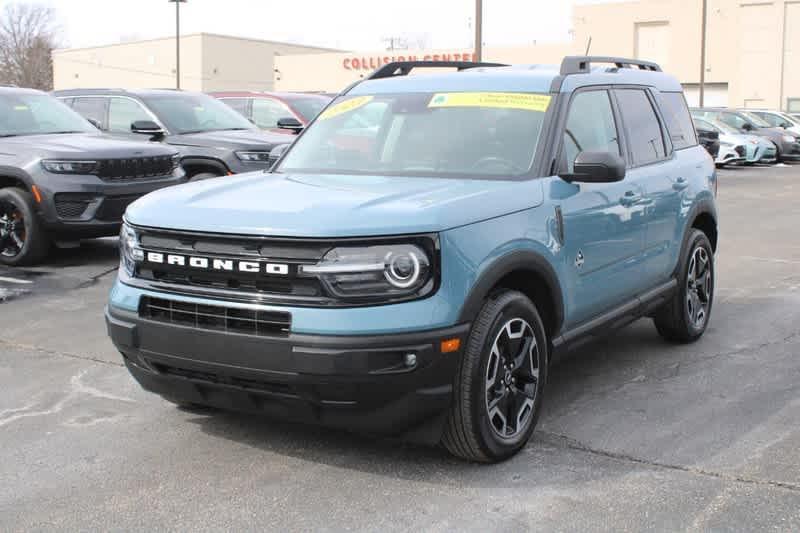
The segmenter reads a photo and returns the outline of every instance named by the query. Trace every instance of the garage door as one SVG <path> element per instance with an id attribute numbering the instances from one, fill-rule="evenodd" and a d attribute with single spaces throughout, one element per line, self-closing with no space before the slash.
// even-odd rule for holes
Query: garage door
<path id="1" fill-rule="evenodd" d="M 668 22 L 662 21 L 657 22 L 644 22 L 635 24 L 635 54 L 637 59 L 653 61 L 657 63 L 667 70 L 669 56 L 670 38 Z"/>
<path id="2" fill-rule="evenodd" d="M 728 83 L 705 83 L 704 100 L 704 106 L 709 107 L 728 107 Z M 699 106 L 699 84 L 684 84 L 683 87 L 687 102 L 691 108 Z"/>

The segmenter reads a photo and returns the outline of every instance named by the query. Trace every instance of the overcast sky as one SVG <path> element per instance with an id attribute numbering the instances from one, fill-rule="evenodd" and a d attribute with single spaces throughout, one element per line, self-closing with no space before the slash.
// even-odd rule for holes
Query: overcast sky
<path id="1" fill-rule="evenodd" d="M 181 33 L 209 32 L 354 50 L 368 50 L 386 48 L 383 38 L 420 35 L 431 48 L 461 48 L 472 45 L 473 0 L 189 0 L 181 6 Z M 49 5 L 55 9 L 61 31 L 61 43 L 67 47 L 82 47 L 114 43 L 122 41 L 175 35 L 174 5 L 166 0 L 36 0 L 32 2 Z M 568 40 L 573 4 L 595 2 L 603 0 L 484 0 L 484 42 L 489 45 L 509 45 Z M 0 0 L 1 6 L 12 0 Z"/>

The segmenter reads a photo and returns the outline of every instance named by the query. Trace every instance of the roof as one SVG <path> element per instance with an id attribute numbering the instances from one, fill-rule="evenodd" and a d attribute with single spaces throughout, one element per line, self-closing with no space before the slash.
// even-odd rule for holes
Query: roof
<path id="1" fill-rule="evenodd" d="M 76 96 L 109 95 L 133 96 L 140 97 L 166 95 L 178 93 L 197 94 L 204 94 L 199 92 L 174 89 L 131 89 L 109 88 L 87 88 L 85 89 L 68 89 L 53 91 L 53 94 L 60 97 Z"/>
<path id="2" fill-rule="evenodd" d="M 324 52 L 346 52 L 346 50 L 322 47 L 291 42 L 269 40 L 204 32 L 181 34 L 181 40 L 188 38 L 200 36 L 206 36 L 266 44 L 294 46 Z M 69 52 L 101 49 L 122 46 L 127 46 L 150 42 L 163 41 L 165 40 L 174 41 L 174 36 L 156 37 L 155 38 L 113 43 L 102 45 L 74 48 L 65 48 L 53 50 L 53 54 L 69 53 Z"/>
<path id="3" fill-rule="evenodd" d="M 270 92 L 248 91 L 214 91 L 207 94 L 219 98 L 228 98 L 232 97 L 247 98 L 270 98 L 270 97 L 288 101 L 300 99 L 319 99 L 330 100 L 330 97 L 320 94 L 296 92 Z"/>
<path id="4" fill-rule="evenodd" d="M 5 94 L 44 94 L 44 92 L 39 90 L 27 88 L 22 88 L 10 86 L 0 86 L 0 95 Z"/>
<path id="5" fill-rule="evenodd" d="M 621 84 L 652 86 L 663 92 L 675 92 L 682 91 L 682 87 L 675 77 L 662 72 L 630 68 L 606 67 L 592 67 L 589 71 L 561 76 L 559 65 L 517 65 L 511 66 L 470 68 L 456 72 L 439 72 L 416 76 L 393 76 L 366 80 L 353 87 L 349 94 L 381 94 L 396 92 L 484 91 L 550 93 L 556 80 L 561 80 L 559 92 L 570 92 L 583 86 Z"/>

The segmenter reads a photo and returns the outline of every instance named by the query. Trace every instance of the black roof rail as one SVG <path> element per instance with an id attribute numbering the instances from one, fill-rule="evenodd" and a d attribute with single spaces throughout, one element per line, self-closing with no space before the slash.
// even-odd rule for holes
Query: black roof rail
<path id="1" fill-rule="evenodd" d="M 656 63 L 642 60 L 609 56 L 566 56 L 562 61 L 560 69 L 560 74 L 564 76 L 573 74 L 586 73 L 590 71 L 592 63 L 608 63 L 613 64 L 618 68 L 630 68 L 637 67 L 641 70 L 656 72 L 662 72 L 661 67 Z"/>
<path id="2" fill-rule="evenodd" d="M 459 71 L 472 68 L 483 67 L 496 67 L 509 66 L 505 64 L 484 62 L 454 61 L 399 61 L 388 63 L 377 69 L 365 79 L 369 80 L 387 78 L 397 76 L 404 76 L 409 74 L 412 69 L 419 68 L 455 68 Z"/>

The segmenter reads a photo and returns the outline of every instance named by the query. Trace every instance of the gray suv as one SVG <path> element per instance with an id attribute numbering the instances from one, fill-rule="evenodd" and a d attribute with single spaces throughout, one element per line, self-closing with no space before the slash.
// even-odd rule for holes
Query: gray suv
<path id="1" fill-rule="evenodd" d="M 222 102 L 203 93 L 166 89 L 144 89 L 132 90 L 110 89 L 74 89 L 55 91 L 55 95 L 107 133 L 120 137 L 161 142 L 175 147 L 181 154 L 181 163 L 190 179 L 195 180 L 257 170 L 266 170 L 270 167 L 269 153 L 275 146 L 293 142 L 296 137 L 289 133 L 262 132 L 258 127 Z"/>
<path id="2" fill-rule="evenodd" d="M 118 233 L 124 211 L 131 202 L 154 190 L 186 181 L 176 150 L 159 145 L 108 138 L 82 117 L 48 94 L 30 89 L 0 88 L 0 265 L 32 264 L 44 258 L 52 243 L 74 242 L 80 239 L 114 235 Z"/>

